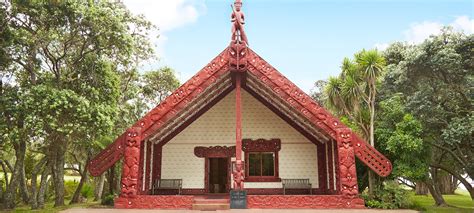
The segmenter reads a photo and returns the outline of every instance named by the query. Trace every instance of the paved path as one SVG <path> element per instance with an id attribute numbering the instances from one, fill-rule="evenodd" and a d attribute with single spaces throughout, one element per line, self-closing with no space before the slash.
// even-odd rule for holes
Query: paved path
<path id="1" fill-rule="evenodd" d="M 312 210 L 306 209 L 282 209 L 284 210 L 276 209 L 255 209 L 237 210 L 236 209 L 223 211 L 220 210 L 211 212 L 220 212 L 224 213 L 226 212 L 231 213 L 235 212 L 252 213 L 314 213 L 340 213 L 338 212 L 347 213 L 374 213 L 378 212 L 397 213 L 414 213 L 418 211 L 412 210 L 385 210 L 363 209 L 316 209 Z M 168 213 L 193 213 L 200 212 L 202 211 L 182 210 L 144 210 L 132 209 L 128 210 L 122 209 L 104 209 L 96 208 L 98 209 L 90 208 L 73 208 L 61 212 L 66 213 L 149 213 L 153 212 Z"/>

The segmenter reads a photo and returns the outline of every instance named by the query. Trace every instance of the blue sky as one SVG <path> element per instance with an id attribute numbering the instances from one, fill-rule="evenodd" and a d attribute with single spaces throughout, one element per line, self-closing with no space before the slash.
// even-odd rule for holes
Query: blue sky
<path id="1" fill-rule="evenodd" d="M 419 43 L 430 34 L 437 33 L 443 25 L 451 25 L 457 30 L 470 34 L 474 32 L 473 1 L 449 0 L 433 0 L 429 1 L 415 0 L 396 1 L 392 0 L 368 0 L 362 1 L 348 0 L 244 0 L 243 10 L 246 15 L 246 24 L 245 28 L 251 48 L 306 92 L 310 91 L 315 81 L 338 75 L 340 63 L 344 57 L 349 57 L 362 48 L 368 49 L 377 47 L 381 50 L 393 41 L 406 41 L 412 43 Z M 155 69 L 161 66 L 169 66 L 175 69 L 183 83 L 198 71 L 225 48 L 230 43 L 230 17 L 232 0 L 160 0 L 156 1 L 136 0 L 126 0 L 125 3 L 133 13 L 143 14 L 159 28 L 159 39 L 153 39 L 159 61 L 148 61 L 140 68 L 144 70 Z"/>

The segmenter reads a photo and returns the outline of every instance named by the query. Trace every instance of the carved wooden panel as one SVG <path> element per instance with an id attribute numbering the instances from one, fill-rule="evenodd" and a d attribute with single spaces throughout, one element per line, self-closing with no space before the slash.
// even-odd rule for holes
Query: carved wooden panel
<path id="1" fill-rule="evenodd" d="M 228 147 L 226 146 L 219 146 L 205 147 L 199 146 L 194 148 L 194 152 L 195 156 L 203 158 L 226 158 L 235 157 L 236 152 L 235 149 L 237 147 L 233 146 Z"/>
<path id="2" fill-rule="evenodd" d="M 122 174 L 122 178 L 121 182 L 122 186 L 120 197 L 132 198 L 135 197 L 139 194 L 139 187 L 141 182 L 140 178 L 139 169 L 140 151 L 141 141 L 141 129 L 135 127 L 127 130 L 125 144 L 124 160 L 123 165 Z"/>
<path id="3" fill-rule="evenodd" d="M 264 139 L 258 139 L 254 140 L 250 139 L 243 139 L 242 142 L 242 150 L 245 152 L 277 152 L 281 150 L 281 140 L 279 139 L 272 139 L 268 140 Z"/>
<path id="4" fill-rule="evenodd" d="M 342 195 L 349 197 L 354 197 L 358 195 L 358 187 L 357 180 L 356 167 L 354 155 L 354 149 L 352 143 L 353 135 L 352 131 L 348 128 L 342 129 L 337 129 L 337 134 L 338 152 L 339 170 L 340 184 L 340 188 Z"/>
<path id="5" fill-rule="evenodd" d="M 248 208 L 267 209 L 309 209 L 332 208 L 365 208 L 364 201 L 360 198 L 356 197 L 352 198 L 348 198 L 344 196 L 336 195 L 310 196 L 312 195 L 288 195 L 284 196 L 278 195 L 248 195 Z"/>
<path id="6" fill-rule="evenodd" d="M 140 195 L 133 198 L 125 197 L 120 197 L 115 199 L 115 208 L 126 209 L 155 209 L 153 208 L 160 209 L 192 209 L 192 205 L 194 201 L 194 196 L 191 195 L 187 196 L 183 195 L 179 196 L 173 195 Z"/>

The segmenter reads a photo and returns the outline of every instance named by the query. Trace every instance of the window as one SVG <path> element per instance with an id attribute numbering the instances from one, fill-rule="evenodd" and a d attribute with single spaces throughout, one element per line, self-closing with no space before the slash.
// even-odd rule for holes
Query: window
<path id="1" fill-rule="evenodd" d="M 257 152 L 253 153 L 249 153 L 249 176 L 274 176 L 274 153 L 272 152 Z"/>
<path id="2" fill-rule="evenodd" d="M 245 181 L 250 182 L 277 182 L 281 181 L 278 174 L 278 153 L 281 148 L 281 143 L 279 139 L 274 139 L 268 140 L 260 139 L 256 140 L 244 139 L 242 145 L 242 149 L 245 153 Z"/>

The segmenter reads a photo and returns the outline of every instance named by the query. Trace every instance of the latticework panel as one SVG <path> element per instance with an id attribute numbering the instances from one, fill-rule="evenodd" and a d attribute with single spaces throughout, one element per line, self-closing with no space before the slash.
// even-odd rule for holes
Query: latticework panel
<path id="1" fill-rule="evenodd" d="M 356 136 L 354 136 L 354 145 L 355 155 L 370 168 L 379 175 L 383 177 L 385 177 L 389 175 L 392 169 L 392 166 L 390 161 L 378 151 L 373 147 L 369 144 L 362 140 Z"/>

